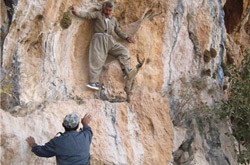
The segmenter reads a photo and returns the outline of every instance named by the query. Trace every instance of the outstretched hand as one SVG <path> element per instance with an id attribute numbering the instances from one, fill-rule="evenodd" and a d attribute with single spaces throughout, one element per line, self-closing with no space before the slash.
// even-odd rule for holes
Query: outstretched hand
<path id="1" fill-rule="evenodd" d="M 26 137 L 26 140 L 31 147 L 34 147 L 32 146 L 36 145 L 35 139 L 31 136 L 30 135 L 27 139 Z"/>
<path id="2" fill-rule="evenodd" d="M 77 6 L 76 5 L 72 5 L 72 9 L 71 7 L 72 12 L 76 17 L 79 11 Z"/>
<path id="3" fill-rule="evenodd" d="M 135 43 L 135 39 L 131 37 L 127 37 L 126 40 L 130 43 Z"/>
<path id="4" fill-rule="evenodd" d="M 87 113 L 86 115 L 85 113 L 85 115 L 81 120 L 82 125 L 88 125 L 91 120 L 91 115 Z"/>

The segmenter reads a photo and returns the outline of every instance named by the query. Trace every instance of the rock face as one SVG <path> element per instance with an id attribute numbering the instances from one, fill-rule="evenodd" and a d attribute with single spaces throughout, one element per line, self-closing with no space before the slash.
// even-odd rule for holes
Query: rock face
<path id="1" fill-rule="evenodd" d="M 82 116 L 87 112 L 94 116 L 90 124 L 94 134 L 91 148 L 92 164 L 224 164 L 237 164 L 234 141 L 233 136 L 225 136 L 231 132 L 229 124 L 217 120 L 216 116 L 211 109 L 215 108 L 215 101 L 224 99 L 225 95 L 222 88 L 227 82 L 224 64 L 229 65 L 240 62 L 243 50 L 249 47 L 249 2 L 245 0 L 240 1 L 237 8 L 233 8 L 234 0 L 206 0 L 202 1 L 192 0 L 150 0 L 144 1 L 122 0 L 115 1 L 115 7 L 113 15 L 116 16 L 123 30 L 130 35 L 136 37 L 136 44 L 131 44 L 118 40 L 128 47 L 131 54 L 131 66 L 137 65 L 136 55 L 146 59 L 145 65 L 141 69 L 133 84 L 131 92 L 127 93 L 124 90 L 125 84 L 119 63 L 110 57 L 105 64 L 100 80 L 102 87 L 99 92 L 90 91 L 85 85 L 88 81 L 88 47 L 93 34 L 92 27 L 93 22 L 70 16 L 71 22 L 70 26 L 61 27 L 61 21 L 72 4 L 76 4 L 83 10 L 91 11 L 100 9 L 102 1 L 92 0 L 79 1 L 67 0 L 62 1 L 27 0 L 23 1 L 1 1 L 1 66 L 1 151 L 1 164 L 55 164 L 55 158 L 45 159 L 33 155 L 24 139 L 28 136 L 34 136 L 39 144 L 43 144 L 55 136 L 57 132 L 63 131 L 61 124 L 65 115 L 74 111 Z M 234 20 L 229 19 L 228 13 L 233 12 Z"/>

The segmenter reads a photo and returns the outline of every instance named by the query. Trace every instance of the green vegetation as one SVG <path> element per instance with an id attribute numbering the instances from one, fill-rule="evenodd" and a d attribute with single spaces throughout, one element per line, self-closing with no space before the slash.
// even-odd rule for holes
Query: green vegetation
<path id="1" fill-rule="evenodd" d="M 35 19 L 39 21 L 40 21 L 44 18 L 43 15 L 40 14 L 36 16 Z"/>
<path id="2" fill-rule="evenodd" d="M 210 62 L 211 58 L 215 58 L 217 56 L 217 52 L 214 48 L 210 48 L 210 52 L 209 50 L 205 50 L 204 52 L 203 59 L 205 63 L 206 63 Z"/>
<path id="3" fill-rule="evenodd" d="M 250 49 L 244 53 L 244 58 L 241 63 L 241 65 L 237 67 L 233 64 L 228 67 L 223 61 L 222 66 L 225 73 L 229 79 L 229 84 L 225 84 L 223 87 L 223 90 L 228 90 L 229 96 L 227 100 L 222 101 L 217 99 L 217 100 L 213 106 L 206 105 L 208 104 L 200 101 L 197 94 L 202 90 L 207 90 L 208 95 L 212 95 L 216 92 L 217 88 L 209 87 L 205 79 L 197 77 L 192 79 L 189 82 L 184 80 L 186 79 L 181 80 L 184 85 L 185 83 L 185 88 L 182 89 L 179 94 L 180 99 L 176 111 L 179 112 L 178 115 L 177 122 L 173 121 L 174 125 L 178 125 L 181 118 L 189 116 L 190 119 L 195 119 L 197 123 L 197 127 L 201 135 L 206 134 L 207 124 L 214 124 L 218 123 L 223 119 L 226 121 L 230 121 L 232 128 L 232 134 L 238 142 L 238 162 L 245 165 L 250 164 Z M 213 77 L 216 78 L 217 69 L 216 68 Z M 209 71 L 203 70 L 203 73 L 209 73 Z"/>
<path id="4" fill-rule="evenodd" d="M 217 70 L 215 70 L 212 76 L 213 79 L 216 79 L 216 75 L 217 71 L 216 73 Z"/>
<path id="5" fill-rule="evenodd" d="M 224 72 L 224 76 L 230 76 L 230 73 L 227 66 L 223 61 L 221 65 L 221 66 Z"/>
<path id="6" fill-rule="evenodd" d="M 5 83 L 2 87 L 1 85 L 0 92 L 1 96 L 2 94 L 11 95 L 13 86 L 13 83 L 11 82 L 7 82 L 9 83 Z"/>
<path id="7" fill-rule="evenodd" d="M 226 61 L 228 65 L 230 65 L 234 63 L 234 59 L 232 58 L 232 54 L 231 56 L 228 52 L 226 55 Z"/>
<path id="8" fill-rule="evenodd" d="M 214 48 L 210 48 L 210 53 L 212 58 L 215 58 L 217 56 L 217 52 Z"/>
<path id="9" fill-rule="evenodd" d="M 240 66 L 237 69 L 234 65 L 227 71 L 230 72 L 230 87 L 229 89 L 230 95 L 228 100 L 223 102 L 221 109 L 221 117 L 225 119 L 229 119 L 232 123 L 233 133 L 234 136 L 237 140 L 239 144 L 239 151 L 238 162 L 242 164 L 250 164 L 250 54 L 248 49 L 245 54 Z"/>
<path id="10" fill-rule="evenodd" d="M 211 88 L 209 89 L 208 90 L 208 94 L 211 95 L 214 93 L 215 93 L 215 88 Z"/>
<path id="11" fill-rule="evenodd" d="M 23 11 L 22 10 L 18 10 L 16 13 L 16 17 L 20 17 L 21 16 Z"/>
<path id="12" fill-rule="evenodd" d="M 203 69 L 201 73 L 202 76 L 211 76 L 211 70 L 209 69 Z"/>
<path id="13" fill-rule="evenodd" d="M 60 23 L 61 27 L 64 29 L 66 29 L 71 25 L 72 21 L 70 16 L 68 12 L 64 12 L 63 17 Z"/>
<path id="14" fill-rule="evenodd" d="M 193 15 L 189 13 L 188 12 L 187 17 L 188 23 L 192 18 L 193 20 Z"/>
<path id="15" fill-rule="evenodd" d="M 2 75 L 0 85 L 0 105 L 3 110 L 9 110 L 11 106 L 11 104 L 15 98 L 15 96 L 13 94 L 14 83 L 13 82 L 11 79 L 10 75 L 8 74 L 3 73 L 5 72 L 1 72 Z"/>
<path id="16" fill-rule="evenodd" d="M 201 90 L 207 88 L 207 82 L 203 79 L 196 77 L 197 78 L 193 78 L 190 82 L 193 88 L 198 89 L 196 90 Z"/>
<path id="17" fill-rule="evenodd" d="M 205 49 L 203 58 L 205 63 L 206 63 L 210 62 L 211 58 L 211 56 L 210 51 L 206 50 Z"/>
<path id="18" fill-rule="evenodd" d="M 13 83 L 11 82 L 10 77 L 7 73 L 1 81 L 0 84 L 1 85 L 0 92 L 1 95 L 5 94 L 7 95 L 11 95 L 13 87 Z"/>

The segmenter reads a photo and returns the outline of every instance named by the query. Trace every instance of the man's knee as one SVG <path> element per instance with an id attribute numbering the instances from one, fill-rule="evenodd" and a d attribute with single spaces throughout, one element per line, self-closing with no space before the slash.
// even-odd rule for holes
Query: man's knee
<path id="1" fill-rule="evenodd" d="M 125 58 L 129 58 L 130 56 L 130 54 L 127 48 L 122 52 L 122 57 Z"/>

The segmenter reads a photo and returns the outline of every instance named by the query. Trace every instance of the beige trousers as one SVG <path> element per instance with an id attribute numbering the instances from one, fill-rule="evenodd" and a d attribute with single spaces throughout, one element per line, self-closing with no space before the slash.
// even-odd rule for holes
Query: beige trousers
<path id="1" fill-rule="evenodd" d="M 91 83 L 95 82 L 99 82 L 99 80 L 100 74 L 105 63 L 106 59 L 109 55 L 111 55 L 117 58 L 119 57 L 120 62 L 128 69 L 130 68 L 129 61 L 130 54 L 129 53 L 128 49 L 119 43 L 115 41 L 111 35 L 107 35 L 102 33 L 95 33 L 91 41 L 89 51 L 89 71 L 90 81 Z"/>

